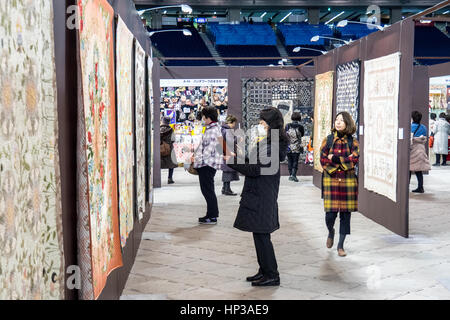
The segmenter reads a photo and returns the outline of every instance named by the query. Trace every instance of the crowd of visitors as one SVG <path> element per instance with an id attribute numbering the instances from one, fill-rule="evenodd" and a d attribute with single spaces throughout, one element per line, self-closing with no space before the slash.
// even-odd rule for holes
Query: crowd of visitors
<path id="1" fill-rule="evenodd" d="M 219 213 L 217 198 L 214 188 L 214 178 L 217 170 L 222 170 L 222 194 L 229 196 L 238 195 L 231 190 L 231 181 L 239 181 L 239 174 L 245 177 L 239 208 L 234 224 L 235 228 L 248 232 L 252 231 L 259 269 L 256 274 L 245 279 L 255 286 L 276 286 L 280 284 L 280 280 L 275 252 L 271 240 L 271 233 L 279 229 L 278 208 L 277 202 L 280 183 L 280 164 L 287 156 L 290 181 L 298 182 L 297 175 L 299 156 L 304 151 L 300 141 L 304 134 L 304 129 L 300 123 L 301 115 L 295 111 L 292 115 L 292 122 L 285 126 L 282 114 L 277 108 L 262 109 L 258 127 L 259 137 L 246 156 L 237 147 L 240 141 L 234 131 L 237 121 L 236 116 L 228 115 L 224 123 L 219 124 L 218 113 L 214 107 L 205 107 L 200 114 L 205 129 L 201 141 L 192 158 L 193 169 L 199 178 L 200 189 L 207 205 L 206 216 L 198 218 L 200 224 L 217 224 Z M 345 257 L 344 242 L 350 231 L 351 213 L 358 211 L 358 180 L 356 167 L 359 161 L 359 143 L 355 136 L 356 126 L 350 114 L 346 112 L 341 112 L 336 115 L 332 131 L 322 142 L 320 149 L 320 162 L 323 169 L 322 184 L 322 194 L 325 216 L 325 224 L 328 230 L 325 244 L 328 249 L 334 246 L 335 230 L 334 226 L 339 213 L 340 218 L 339 237 L 336 253 L 341 257 Z M 448 137 L 450 133 L 449 117 L 441 113 L 438 120 L 431 114 L 429 129 L 421 123 L 423 114 L 413 110 L 411 128 L 410 174 L 414 172 L 418 181 L 418 186 L 413 193 L 424 193 L 423 172 L 431 170 L 427 146 L 436 154 L 436 166 L 440 165 L 445 166 L 448 153 Z M 169 137 L 173 132 L 168 124 L 169 119 L 164 118 L 161 128 L 161 143 L 169 146 L 161 146 L 161 150 L 166 150 L 161 156 L 162 168 L 169 168 L 168 182 L 173 183 L 172 174 L 176 163 L 165 154 L 174 148 Z M 274 164 L 277 170 L 270 171 Z M 274 138 L 278 141 L 272 144 Z"/>

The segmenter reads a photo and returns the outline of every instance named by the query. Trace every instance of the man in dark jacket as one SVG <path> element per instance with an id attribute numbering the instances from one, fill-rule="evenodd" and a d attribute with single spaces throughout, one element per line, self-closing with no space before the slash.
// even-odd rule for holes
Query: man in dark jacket
<path id="1" fill-rule="evenodd" d="M 290 175 L 289 180 L 292 181 L 299 182 L 296 176 L 298 168 L 298 164 L 301 152 L 303 154 L 302 139 L 304 135 L 304 127 L 300 124 L 301 118 L 301 114 L 298 112 L 294 112 L 291 117 L 292 122 L 286 125 L 285 130 L 289 140 L 288 153 L 287 152 L 288 163 L 288 167 Z"/>
<path id="2" fill-rule="evenodd" d="M 283 117 L 280 111 L 275 108 L 261 110 L 260 119 L 260 124 L 266 131 L 266 137 L 257 144 L 250 154 L 250 159 L 258 159 L 254 165 L 247 158 L 244 164 L 236 164 L 236 158 L 224 157 L 230 167 L 245 175 L 245 180 L 238 213 L 233 227 L 243 231 L 252 232 L 259 266 L 259 270 L 256 275 L 247 277 L 247 281 L 251 281 L 253 286 L 278 286 L 280 282 L 278 268 L 272 243 L 270 237 L 271 233 L 279 229 L 278 208 L 277 200 L 280 182 L 280 161 L 283 161 L 286 155 L 288 141 L 284 131 Z M 271 142 L 271 129 L 278 129 L 279 137 L 278 141 Z M 275 165 L 275 173 L 269 172 Z M 271 161 L 260 161 L 265 158 Z"/>
<path id="3" fill-rule="evenodd" d="M 170 154 L 167 156 L 161 156 L 161 169 L 169 169 L 168 180 L 168 184 L 174 184 L 173 177 L 174 168 L 178 167 L 177 163 L 174 163 L 172 159 L 173 143 L 172 136 L 174 132 L 172 128 L 169 125 L 171 119 L 165 116 L 162 120 L 162 124 L 160 127 L 160 138 L 161 144 L 164 142 L 170 145 Z"/>

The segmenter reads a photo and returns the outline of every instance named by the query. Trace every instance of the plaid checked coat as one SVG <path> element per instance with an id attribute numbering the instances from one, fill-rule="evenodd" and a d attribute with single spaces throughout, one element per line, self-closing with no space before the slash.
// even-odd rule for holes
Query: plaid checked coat
<path id="1" fill-rule="evenodd" d="M 206 126 L 206 130 L 202 137 L 202 141 L 198 148 L 194 152 L 194 168 L 199 168 L 203 167 L 208 166 L 217 170 L 220 170 L 223 163 L 222 139 L 221 127 L 216 121 Z"/>
<path id="2" fill-rule="evenodd" d="M 322 187 L 323 191 L 324 205 L 325 212 L 353 212 L 358 210 L 357 205 L 358 183 L 354 168 L 359 159 L 359 144 L 357 140 L 353 138 L 353 143 L 350 151 L 347 141 L 347 136 L 339 137 L 335 131 L 333 143 L 330 149 L 327 145 L 327 138 L 322 143 L 320 161 L 324 171 L 323 183 Z M 334 159 L 330 160 L 328 157 L 329 153 L 335 155 Z"/>

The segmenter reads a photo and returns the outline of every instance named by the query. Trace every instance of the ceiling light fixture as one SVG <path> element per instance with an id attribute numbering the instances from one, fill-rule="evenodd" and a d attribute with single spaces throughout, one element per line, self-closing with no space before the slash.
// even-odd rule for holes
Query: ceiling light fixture
<path id="1" fill-rule="evenodd" d="M 317 36 L 313 36 L 310 41 L 312 42 L 316 42 L 321 38 L 327 39 L 340 41 L 346 43 L 344 44 L 348 44 L 352 42 L 352 40 L 348 41 L 341 39 L 330 37 L 315 35 Z"/>
<path id="2" fill-rule="evenodd" d="M 345 13 L 345 11 L 342 11 L 342 12 L 335 16 L 325 23 L 326 24 L 330 23 L 331 22 L 338 17 Z"/>
<path id="3" fill-rule="evenodd" d="M 167 30 L 164 30 L 152 31 L 148 33 L 150 37 L 154 35 L 155 33 L 170 32 L 175 32 L 175 31 L 179 32 L 183 32 L 183 35 L 188 36 L 192 36 L 192 32 L 190 30 L 186 29 L 171 29 Z"/>
<path id="4" fill-rule="evenodd" d="M 295 47 L 293 50 L 293 52 L 297 53 L 300 52 L 301 49 L 305 50 L 309 50 L 313 51 L 320 52 L 323 54 L 325 54 L 328 52 L 326 51 L 310 48 L 301 47 L 299 46 L 300 47 Z"/>
<path id="5" fill-rule="evenodd" d="M 181 7 L 182 12 L 185 13 L 191 14 L 193 10 L 192 9 L 189 5 L 185 4 L 183 4 L 179 5 L 166 6 L 151 8 L 138 11 L 138 14 L 141 15 L 148 11 L 152 11 L 157 10 L 169 8 L 179 8 Z"/>
<path id="6" fill-rule="evenodd" d="M 369 26 L 372 26 L 377 28 L 382 31 L 384 30 L 384 27 L 381 26 L 376 24 L 367 23 L 363 22 L 351 21 L 345 20 L 341 20 L 337 25 L 337 27 L 343 27 L 347 26 L 348 23 L 361 24 Z"/>
<path id="7" fill-rule="evenodd" d="M 282 22 L 292 14 L 292 12 L 289 12 L 285 17 L 280 20 L 280 22 Z"/>

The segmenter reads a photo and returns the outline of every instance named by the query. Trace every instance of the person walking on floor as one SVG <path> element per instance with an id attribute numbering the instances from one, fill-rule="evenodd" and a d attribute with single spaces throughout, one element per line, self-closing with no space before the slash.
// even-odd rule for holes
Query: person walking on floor
<path id="1" fill-rule="evenodd" d="M 234 135 L 233 130 L 235 127 L 237 122 L 237 118 L 232 115 L 228 115 L 224 124 L 221 129 L 223 139 L 227 143 L 226 147 L 234 151 L 237 143 L 237 137 Z M 222 194 L 224 195 L 235 196 L 238 195 L 231 190 L 231 181 L 239 181 L 239 176 L 237 172 L 229 167 L 224 163 L 222 166 L 222 183 L 223 181 Z"/>
<path id="2" fill-rule="evenodd" d="M 417 111 L 412 111 L 412 117 L 411 132 L 412 134 L 410 156 L 410 180 L 412 172 L 415 172 L 418 182 L 418 188 L 411 192 L 418 193 L 424 193 L 423 182 L 423 171 L 429 171 L 431 168 L 428 157 L 426 152 L 427 140 L 427 127 L 420 123 L 422 118 L 422 114 Z"/>
<path id="3" fill-rule="evenodd" d="M 431 163 L 435 163 L 436 157 L 435 155 L 432 146 L 433 148 L 434 138 L 434 132 L 435 128 L 436 120 L 437 117 L 435 113 L 431 113 L 430 115 L 429 124 L 429 137 L 433 137 L 432 140 L 429 145 L 429 162 Z"/>
<path id="4" fill-rule="evenodd" d="M 434 133 L 435 126 L 436 122 L 436 119 L 437 117 L 435 113 L 431 113 L 430 115 L 429 126 L 429 131 L 430 137 L 432 133 Z"/>
<path id="5" fill-rule="evenodd" d="M 245 164 L 236 164 L 236 157 L 224 156 L 229 166 L 245 176 L 245 180 L 238 212 L 233 227 L 243 231 L 252 232 L 259 266 L 259 271 L 255 275 L 247 277 L 246 280 L 252 282 L 252 286 L 279 286 L 280 280 L 277 263 L 273 246 L 271 240 L 271 233 L 279 229 L 278 206 L 277 202 L 280 182 L 280 162 L 286 158 L 288 140 L 284 130 L 283 116 L 278 109 L 273 107 L 260 111 L 260 129 L 265 132 L 265 136 L 250 152 L 249 158 L 256 161 L 245 160 Z M 278 130 L 273 133 L 278 133 L 278 141 L 271 142 L 271 130 Z M 268 172 L 268 168 L 275 168 L 274 172 Z"/>
<path id="6" fill-rule="evenodd" d="M 351 136 L 356 132 L 356 126 L 350 114 L 346 112 L 341 112 L 336 115 L 333 131 L 328 137 L 323 140 L 320 150 L 320 161 L 323 168 L 322 191 L 322 196 L 324 200 L 324 207 L 326 214 L 325 221 L 329 232 L 326 244 L 329 249 L 333 247 L 335 231 L 334 226 L 338 211 L 340 214 L 340 232 L 339 242 L 337 248 L 339 256 L 344 257 L 346 253 L 343 247 L 346 235 L 350 234 L 350 226 L 351 212 L 357 211 L 357 203 L 358 183 L 355 171 L 355 167 L 359 159 L 359 142 Z"/>
<path id="7" fill-rule="evenodd" d="M 436 155 L 436 163 L 432 166 L 446 166 L 446 160 L 448 153 L 448 137 L 450 134 L 450 124 L 447 122 L 445 113 L 441 113 L 439 116 L 439 120 L 435 123 L 434 135 L 434 139 L 433 150 Z M 440 159 L 442 156 L 442 164 L 440 164 Z"/>
<path id="8" fill-rule="evenodd" d="M 161 169 L 168 169 L 169 173 L 168 174 L 168 184 L 174 184 L 173 177 L 174 168 L 178 167 L 177 163 L 173 162 L 172 156 L 173 146 L 173 140 L 172 136 L 175 131 L 169 126 L 170 121 L 170 117 L 162 117 L 162 124 L 160 127 L 160 139 L 161 145 L 160 143 L 161 159 Z"/>
<path id="9" fill-rule="evenodd" d="M 218 115 L 215 107 L 204 107 L 201 112 L 203 120 L 206 126 L 206 130 L 202 136 L 202 140 L 198 147 L 194 152 L 194 162 L 193 166 L 198 172 L 200 187 L 202 193 L 207 203 L 207 211 L 205 216 L 198 219 L 200 224 L 217 224 L 217 219 L 219 215 L 218 203 L 214 187 L 214 178 L 217 170 L 221 169 L 223 162 L 223 153 L 220 152 L 222 139 L 221 129 L 218 123 Z"/>
<path id="10" fill-rule="evenodd" d="M 293 181 L 298 182 L 296 175 L 297 174 L 299 158 L 301 153 L 303 153 L 302 140 L 303 135 L 304 137 L 304 127 L 300 124 L 301 118 L 301 114 L 298 112 L 294 112 L 291 117 L 292 123 L 287 124 L 285 129 L 289 142 L 287 157 L 288 159 L 288 168 L 290 176 L 288 181 Z"/>

